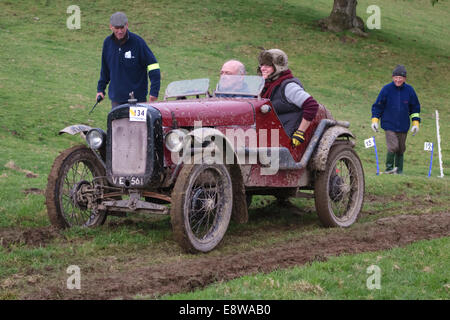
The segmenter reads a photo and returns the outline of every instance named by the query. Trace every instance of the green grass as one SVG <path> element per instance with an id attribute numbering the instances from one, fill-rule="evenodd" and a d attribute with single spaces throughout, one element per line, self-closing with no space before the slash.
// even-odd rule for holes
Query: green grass
<path id="1" fill-rule="evenodd" d="M 367 20 L 366 6 L 377 4 L 381 8 L 382 30 L 371 30 L 369 38 L 359 38 L 349 33 L 333 34 L 319 31 L 314 22 L 330 14 L 332 2 L 328 0 L 306 1 L 291 0 L 223 1 L 135 1 L 132 8 L 119 1 L 78 1 L 82 16 L 80 30 L 66 29 L 67 8 L 71 3 L 59 0 L 21 1 L 0 2 L 0 119 L 0 228 L 32 228 L 49 226 L 43 195 L 27 194 L 23 190 L 34 188 L 45 190 L 49 171 L 53 161 L 59 152 L 75 144 L 83 143 L 78 136 L 58 135 L 58 131 L 69 125 L 79 123 L 105 128 L 109 102 L 103 101 L 92 115 L 87 115 L 93 105 L 99 75 L 102 41 L 110 32 L 107 26 L 110 14 L 117 10 L 126 11 L 130 21 L 130 30 L 142 36 L 155 54 L 161 66 L 162 78 L 161 97 L 168 83 L 181 79 L 209 77 L 214 89 L 222 62 L 235 57 L 245 64 L 249 74 L 255 74 L 260 47 L 282 49 L 288 54 L 290 67 L 314 97 L 329 108 L 336 119 L 350 121 L 350 128 L 357 138 L 356 150 L 362 160 L 365 172 L 367 194 L 360 223 L 372 221 L 380 217 L 398 214 L 424 214 L 447 211 L 449 202 L 450 148 L 448 143 L 450 114 L 448 104 L 450 100 L 448 63 L 450 46 L 446 32 L 450 15 L 450 2 L 440 2 L 432 8 L 428 0 L 406 1 L 358 1 L 358 15 Z M 75 261 L 102 266 L 108 264 L 101 259 L 111 256 L 127 259 L 145 256 L 147 264 L 168 261 L 180 255 L 179 248 L 172 238 L 169 218 L 140 217 L 109 218 L 106 225 L 94 230 L 76 229 L 64 231 L 64 239 L 55 239 L 47 247 L 35 248 L 20 243 L 0 250 L 0 284 L 15 274 L 26 274 L 28 270 L 40 274 L 49 266 L 60 268 Z M 408 82 L 414 86 L 422 105 L 422 122 L 419 135 L 408 137 L 403 176 L 376 175 L 374 149 L 364 149 L 363 140 L 374 135 L 370 128 L 370 109 L 382 86 L 390 81 L 390 74 L 397 63 L 405 64 L 408 71 Z M 271 197 L 255 197 L 251 211 L 251 223 L 246 225 L 231 225 L 222 245 L 210 255 L 219 255 L 297 237 L 298 230 L 277 232 L 278 227 L 297 226 L 304 232 L 321 232 L 312 200 L 295 199 L 291 209 L 283 209 L 271 204 Z M 437 152 L 435 148 L 432 178 L 427 178 L 430 154 L 422 150 L 425 141 L 436 142 L 435 113 L 436 108 L 440 114 L 444 179 L 438 178 L 439 170 Z M 333 291 L 312 276 L 306 279 L 312 286 L 320 285 L 324 292 L 291 297 L 331 298 L 346 298 L 343 292 Z M 382 132 L 376 136 L 381 170 L 386 156 L 386 144 Z M 392 288 L 387 296 L 377 292 L 362 292 L 361 298 L 401 298 Z M 255 233 L 247 243 L 240 243 L 238 235 L 242 232 Z M 435 288 L 425 287 L 426 296 L 442 297 L 441 293 L 433 294 Z M 353 257 L 345 257 L 342 268 L 350 270 Z M 20 292 L 5 291 L 4 298 L 20 297 Z M 442 248 L 442 242 L 438 240 L 429 243 L 432 248 Z M 260 280 L 269 288 L 272 282 L 259 275 Z M 4 166 L 12 161 L 19 169 L 11 169 Z M 33 172 L 38 177 L 28 178 L 24 170 Z M 429 263 L 433 270 L 440 267 L 435 260 Z M 256 232 L 267 227 L 274 231 L 270 233 Z M 280 291 L 275 286 L 269 295 Z M 316 270 L 317 274 L 326 275 L 325 271 Z M 422 259 L 412 258 L 413 263 Z"/>
<path id="2" fill-rule="evenodd" d="M 242 59 L 250 73 L 254 73 L 259 47 L 280 47 L 288 53 L 291 68 L 312 95 L 329 108 L 337 119 L 349 120 L 358 142 L 356 148 L 362 160 L 369 180 L 376 169 L 373 149 L 365 149 L 361 141 L 373 135 L 369 127 L 370 109 L 382 85 L 390 81 L 390 73 L 394 65 L 401 62 L 408 67 L 408 80 L 415 88 L 422 104 L 422 129 L 416 137 L 408 137 L 405 159 L 405 174 L 427 178 L 430 154 L 422 150 L 424 141 L 436 141 L 435 134 L 434 111 L 439 108 L 441 120 L 442 151 L 446 176 L 450 163 L 447 139 L 449 115 L 447 106 L 450 96 L 446 86 L 450 79 L 446 70 L 450 45 L 445 36 L 438 36 L 444 29 L 449 13 L 448 2 L 432 7 L 425 1 L 378 1 L 382 16 L 382 29 L 373 31 L 367 40 L 344 34 L 357 42 L 340 42 L 342 34 L 322 33 L 315 26 L 315 20 L 327 15 L 330 9 L 329 1 L 322 0 L 310 5 L 306 2 L 290 1 L 274 4 L 269 1 L 248 1 L 215 3 L 215 1 L 151 3 L 140 9 L 127 9 L 131 29 L 145 38 L 162 65 L 162 93 L 169 82 L 185 78 L 210 77 L 214 86 L 222 62 L 232 57 Z M 43 202 L 27 201 L 17 185 L 44 189 L 51 164 L 58 152 L 80 141 L 78 137 L 58 136 L 57 131 L 76 122 L 104 128 L 109 105 L 104 101 L 91 116 L 87 115 L 93 103 L 100 65 L 101 43 L 108 34 L 107 21 L 112 7 L 119 9 L 112 2 L 102 1 L 95 4 L 83 0 L 79 4 L 82 13 L 81 30 L 70 30 L 65 27 L 66 1 L 44 1 L 38 2 L 20 1 L 2 2 L 0 32 L 4 40 L 0 52 L 3 62 L 0 68 L 0 172 L 0 212 L 6 214 L 0 220 L 0 226 L 10 226 L 18 223 L 14 216 L 21 212 L 39 213 L 44 211 Z M 39 178 L 32 180 L 3 166 L 11 160 L 19 167 L 39 174 Z M 384 134 L 375 134 L 382 171 L 386 150 Z M 368 0 L 358 3 L 359 15 L 365 20 L 368 16 L 364 9 L 369 5 Z M 433 177 L 439 174 L 437 153 L 435 149 Z M 45 219 L 33 220 L 37 226 L 45 225 Z M 402 12 L 411 18 L 405 21 L 396 12 Z M 266 7 L 271 7 L 271 15 L 267 16 Z"/>
<path id="3" fill-rule="evenodd" d="M 162 297 L 162 299 L 186 300 L 209 299 L 221 299 L 232 300 L 237 299 L 260 300 L 331 299 L 335 300 L 346 299 L 393 299 L 410 300 L 433 299 L 448 299 L 450 292 L 450 272 L 448 268 L 450 261 L 450 238 L 420 241 L 403 248 L 353 255 L 349 255 L 331 258 L 326 262 L 314 262 L 308 265 L 284 270 L 278 270 L 271 273 L 246 276 L 228 282 L 211 285 L 205 289 L 190 293 L 177 294 Z M 373 265 L 379 267 L 380 273 L 379 282 L 375 281 L 373 270 L 368 268 Z M 374 286 L 377 282 L 380 286 L 379 290 Z"/>

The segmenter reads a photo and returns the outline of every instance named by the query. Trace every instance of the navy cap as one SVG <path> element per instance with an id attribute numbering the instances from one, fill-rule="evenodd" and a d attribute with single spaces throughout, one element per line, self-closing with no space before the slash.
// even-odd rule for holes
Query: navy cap
<path id="1" fill-rule="evenodd" d="M 395 69 L 393 71 L 392 76 L 399 76 L 406 77 L 407 74 L 406 69 L 403 65 L 397 65 Z"/>

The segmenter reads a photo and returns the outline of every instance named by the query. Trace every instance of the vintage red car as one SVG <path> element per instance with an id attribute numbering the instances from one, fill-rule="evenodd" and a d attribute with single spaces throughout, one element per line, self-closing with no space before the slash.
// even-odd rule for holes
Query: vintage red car
<path id="1" fill-rule="evenodd" d="M 355 222 L 362 207 L 365 187 L 363 170 L 360 159 L 354 150 L 354 136 L 350 131 L 348 122 L 336 121 L 325 107 L 321 106 L 305 135 L 305 143 L 298 147 L 293 147 L 269 100 L 259 97 L 265 81 L 260 76 L 222 76 L 214 92 L 210 95 L 208 78 L 173 82 L 167 88 L 163 102 L 138 103 L 133 99 L 109 112 L 106 131 L 84 125 L 76 125 L 65 128 L 60 133 L 80 134 L 85 137 L 87 144 L 73 147 L 62 152 L 55 160 L 49 176 L 46 194 L 46 204 L 51 223 L 61 228 L 76 226 L 94 227 L 104 223 L 107 215 L 134 212 L 170 215 L 174 235 L 178 243 L 189 252 L 207 252 L 215 248 L 223 238 L 231 219 L 244 224 L 248 219 L 247 209 L 253 195 L 274 195 L 281 200 L 291 197 L 314 197 L 318 215 L 324 226 L 348 227 Z"/>

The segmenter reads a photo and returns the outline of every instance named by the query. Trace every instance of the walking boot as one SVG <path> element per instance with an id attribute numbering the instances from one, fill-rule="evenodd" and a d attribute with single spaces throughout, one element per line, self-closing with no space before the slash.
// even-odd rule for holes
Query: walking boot
<path id="1" fill-rule="evenodd" d="M 403 172 L 403 165 L 404 155 L 402 154 L 395 154 L 395 166 L 397 169 L 396 174 L 402 174 Z"/>
<path id="2" fill-rule="evenodd" d="M 390 174 L 395 173 L 396 169 L 394 166 L 395 153 L 388 152 L 387 154 L 386 161 L 386 171 L 383 173 L 387 174 Z"/>

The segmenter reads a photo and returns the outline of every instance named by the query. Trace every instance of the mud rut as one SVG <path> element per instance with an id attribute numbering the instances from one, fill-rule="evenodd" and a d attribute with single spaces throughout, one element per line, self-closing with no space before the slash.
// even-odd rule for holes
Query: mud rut
<path id="1" fill-rule="evenodd" d="M 298 239 L 282 242 L 271 246 L 228 255 L 218 256 L 198 255 L 191 259 L 187 259 L 166 264 L 161 264 L 132 269 L 125 272 L 84 273 L 82 286 L 81 290 L 66 290 L 67 273 L 61 271 L 60 281 L 48 281 L 39 283 L 21 299 L 94 299 L 133 298 L 138 294 L 158 297 L 163 294 L 189 291 L 204 287 L 214 282 L 225 281 L 245 275 L 261 272 L 270 272 L 279 268 L 286 268 L 304 264 L 315 260 L 324 261 L 331 256 L 381 250 L 403 246 L 419 240 L 450 236 L 450 212 L 416 216 L 412 215 L 402 215 L 382 218 L 374 222 L 354 225 L 351 229 L 331 229 L 326 234 L 316 235 L 306 235 Z M 30 243 L 35 242 L 41 235 L 43 240 L 56 234 L 49 228 L 32 235 L 26 232 L 21 235 L 30 237 Z"/>

